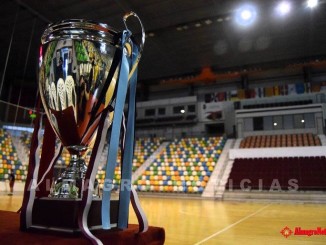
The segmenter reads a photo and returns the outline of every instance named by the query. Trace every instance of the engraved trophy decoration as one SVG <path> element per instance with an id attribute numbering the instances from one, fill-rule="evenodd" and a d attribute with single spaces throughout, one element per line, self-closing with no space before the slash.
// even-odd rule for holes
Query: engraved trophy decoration
<path id="1" fill-rule="evenodd" d="M 42 37 L 42 47 L 43 57 L 40 61 L 39 86 L 43 106 L 52 128 L 64 147 L 68 150 L 71 156 L 70 164 L 52 186 L 49 196 L 61 198 L 80 198 L 83 182 L 87 169 L 83 155 L 97 135 L 100 116 L 105 108 L 110 107 L 115 103 L 118 78 L 120 71 L 115 58 L 118 49 L 124 49 L 124 52 L 130 52 L 130 45 L 127 41 L 122 48 L 122 33 L 104 24 L 81 20 L 67 20 L 48 26 Z M 123 19 L 126 20 L 128 16 Z"/>

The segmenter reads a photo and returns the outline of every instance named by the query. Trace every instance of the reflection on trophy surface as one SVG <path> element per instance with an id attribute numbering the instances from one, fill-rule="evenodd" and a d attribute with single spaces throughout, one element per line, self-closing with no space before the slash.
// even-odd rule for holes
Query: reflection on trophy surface
<path id="1" fill-rule="evenodd" d="M 50 194 L 51 197 L 72 198 L 81 198 L 81 189 L 87 168 L 83 156 L 91 146 L 91 142 L 96 135 L 101 112 L 114 101 L 114 93 L 118 68 L 112 78 L 108 77 L 115 52 L 118 47 L 119 33 L 106 25 L 80 20 L 68 20 L 49 26 L 43 35 L 40 59 L 39 87 L 44 108 L 52 127 L 54 131 L 71 155 L 70 164 L 57 180 L 53 183 Z"/>

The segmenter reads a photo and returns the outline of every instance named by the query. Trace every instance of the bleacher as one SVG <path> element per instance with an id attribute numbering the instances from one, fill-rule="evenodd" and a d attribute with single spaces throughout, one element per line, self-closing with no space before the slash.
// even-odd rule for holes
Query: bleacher
<path id="1" fill-rule="evenodd" d="M 198 194 L 202 193 L 216 164 L 225 142 L 226 138 L 224 137 L 204 137 L 200 138 L 188 138 L 176 139 L 167 146 L 163 151 L 146 170 L 135 182 L 134 185 L 137 190 L 144 192 L 159 192 L 192 193 Z"/>
<path id="2" fill-rule="evenodd" d="M 142 138 L 136 139 L 134 152 L 133 165 L 133 172 L 137 170 L 139 166 L 141 166 L 147 159 L 160 145 L 164 138 L 160 137 L 152 138 Z M 70 159 L 70 155 L 68 151 L 64 147 L 63 151 L 56 164 L 56 166 L 59 170 L 58 171 L 59 175 L 63 171 L 65 166 L 68 166 Z M 113 183 L 114 183 L 116 190 L 120 181 L 121 175 L 120 160 L 121 154 L 120 150 L 118 154 L 117 165 L 115 171 Z M 29 149 L 32 134 L 28 132 L 21 132 L 20 139 L 27 149 Z M 101 187 L 103 187 L 104 177 L 105 179 L 104 164 L 97 174 L 97 178 L 99 181 Z M 88 151 L 84 157 L 87 163 L 90 158 L 91 151 Z"/>
<path id="3" fill-rule="evenodd" d="M 157 137 L 152 138 L 148 137 L 149 138 L 145 137 L 146 138 L 140 138 L 136 139 L 135 144 L 133 162 L 132 171 L 135 172 L 147 159 L 147 158 L 151 156 L 160 145 L 164 139 L 165 138 Z M 119 149 L 117 160 L 114 176 L 113 182 L 114 186 L 114 189 L 118 189 L 118 186 L 120 182 L 121 176 L 121 165 L 120 161 L 121 157 L 121 153 Z M 105 175 L 104 165 L 98 172 L 97 174 L 97 178 L 99 182 L 100 186 L 101 189 L 103 186 Z"/>
<path id="4" fill-rule="evenodd" d="M 32 135 L 32 133 L 26 131 L 22 131 L 20 134 L 20 137 L 19 137 L 22 144 L 29 150 L 30 148 L 31 141 Z M 69 152 L 65 149 L 64 149 L 56 164 L 59 167 L 64 167 L 68 165 L 70 160 L 70 156 Z M 29 155 L 29 151 L 28 152 Z"/>
<path id="5" fill-rule="evenodd" d="M 133 168 L 133 172 L 137 170 L 147 159 L 160 145 L 164 139 L 165 138 L 158 137 L 154 138 L 140 138 L 136 139 L 136 142 L 134 151 Z"/>
<path id="6" fill-rule="evenodd" d="M 233 190 L 244 190 L 249 188 L 253 190 L 296 191 L 326 191 L 326 157 L 286 157 L 282 158 L 257 158 L 235 159 L 232 170 L 230 174 L 226 185 L 226 189 Z"/>
<path id="7" fill-rule="evenodd" d="M 20 135 L 20 139 L 23 144 L 25 145 L 25 147 L 29 149 L 30 148 L 32 133 L 26 131 L 22 131 Z"/>
<path id="8" fill-rule="evenodd" d="M 22 163 L 18 158 L 16 150 L 13 145 L 10 134 L 4 129 L 0 127 L 0 179 L 1 181 L 9 179 L 8 178 L 8 173 L 13 172 L 16 180 L 24 180 L 26 179 L 27 171 L 27 166 L 22 164 Z"/>
<path id="9" fill-rule="evenodd" d="M 279 147 L 285 147 L 308 146 L 320 146 L 321 144 L 319 137 L 310 133 L 304 133 L 302 134 L 293 134 L 271 135 L 262 135 L 250 136 L 246 137 L 242 140 L 240 144 L 240 148 L 256 148 Z"/>
<path id="10" fill-rule="evenodd" d="M 203 137 L 199 138 L 183 138 L 173 140 L 147 168 L 133 184 L 137 191 L 151 193 L 175 193 L 202 194 L 216 165 L 226 140 L 226 137 Z M 326 191 L 326 158 L 317 156 L 311 157 L 285 157 L 236 158 L 225 186 L 227 191 L 246 189 L 264 191 Z M 292 148 L 306 146 L 321 146 L 321 142 L 318 136 L 310 133 L 303 133 L 299 134 L 265 135 L 248 136 L 240 142 L 240 149 L 261 148 L 287 147 Z M 1 128 L 0 133 L 0 179 L 7 179 L 10 168 L 14 171 L 17 180 L 25 180 L 27 173 L 27 166 L 21 163 L 12 144 L 10 134 Z M 144 163 L 163 142 L 165 138 L 138 138 L 135 143 L 133 166 L 133 173 Z M 121 177 L 120 156 L 119 151 L 114 177 L 114 189 L 118 189 Z M 70 158 L 68 151 L 64 150 L 58 162 L 60 166 L 68 165 Z M 103 164 L 96 175 L 101 189 L 103 185 L 105 174 L 104 170 L 105 164 Z M 22 132 L 21 139 L 29 148 L 31 134 Z M 86 163 L 89 159 L 90 152 L 86 157 Z"/>

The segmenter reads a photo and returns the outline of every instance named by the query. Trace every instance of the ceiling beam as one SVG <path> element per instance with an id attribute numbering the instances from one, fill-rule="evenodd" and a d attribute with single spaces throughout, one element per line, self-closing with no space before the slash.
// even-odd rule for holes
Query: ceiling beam
<path id="1" fill-rule="evenodd" d="M 16 3 L 23 8 L 30 12 L 30 13 L 46 23 L 52 23 L 52 21 L 47 18 L 43 15 L 28 5 L 20 0 L 15 0 Z"/>

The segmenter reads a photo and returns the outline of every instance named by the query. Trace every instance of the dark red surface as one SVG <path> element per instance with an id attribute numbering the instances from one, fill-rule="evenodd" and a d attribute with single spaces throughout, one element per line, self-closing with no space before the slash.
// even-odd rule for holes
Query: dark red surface
<path id="1" fill-rule="evenodd" d="M 228 189 L 236 189 L 247 188 L 243 186 L 248 186 L 255 190 L 260 189 L 265 190 L 269 190 L 272 188 L 279 188 L 285 191 L 289 190 L 293 187 L 289 181 L 294 180 L 298 191 L 326 191 L 326 159 L 323 155 L 322 157 L 317 156 L 315 157 L 297 157 L 261 158 L 235 159 L 226 187 Z M 310 147 L 306 147 L 308 152 Z"/>
<path id="2" fill-rule="evenodd" d="M 0 244 L 4 244 L 8 245 L 15 244 L 45 244 L 49 245 L 54 244 L 67 244 L 71 245 L 78 244 L 90 244 L 88 240 L 84 238 L 81 234 L 69 235 L 71 234 L 49 232 L 45 231 L 33 231 L 23 232 L 19 230 L 19 214 L 7 211 L 0 211 Z M 141 234 L 137 234 L 138 229 L 138 225 L 129 225 L 128 229 L 121 231 L 116 230 L 110 231 L 99 230 L 93 232 L 104 244 L 119 245 L 129 244 L 132 245 L 146 245 L 144 244 L 157 245 L 164 244 L 165 238 L 165 229 L 158 227 L 149 227 L 148 231 Z"/>

